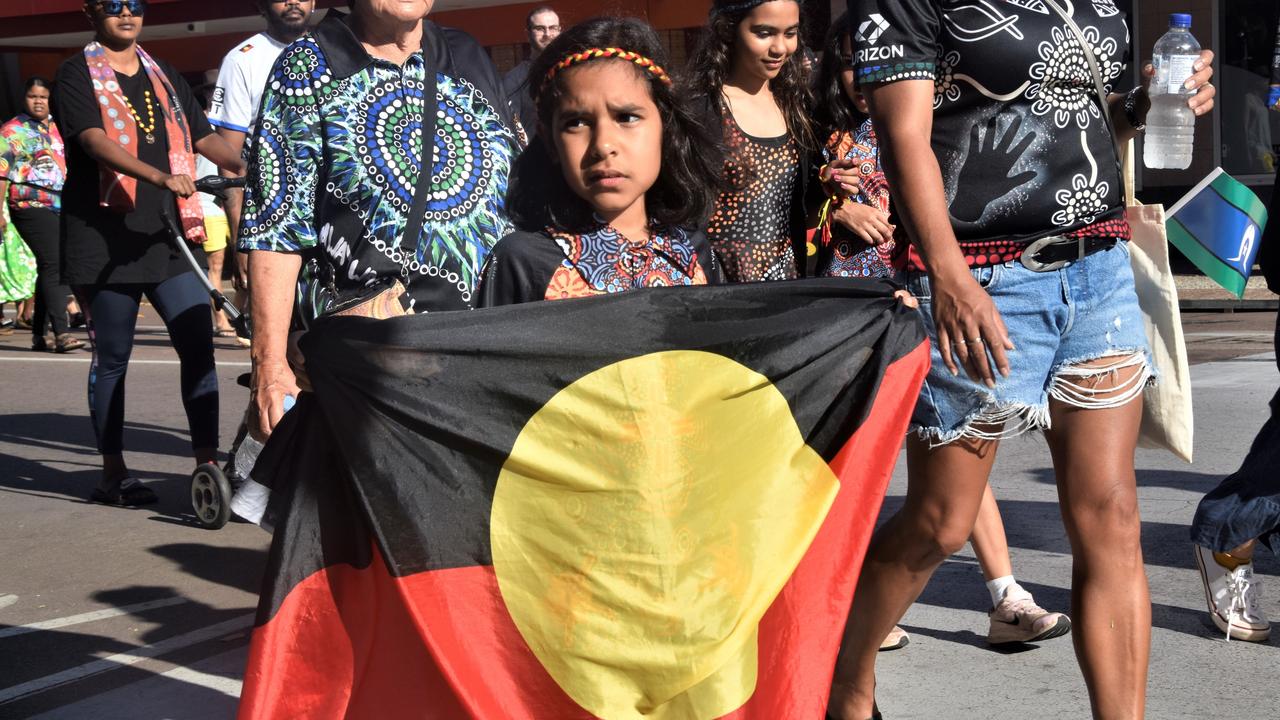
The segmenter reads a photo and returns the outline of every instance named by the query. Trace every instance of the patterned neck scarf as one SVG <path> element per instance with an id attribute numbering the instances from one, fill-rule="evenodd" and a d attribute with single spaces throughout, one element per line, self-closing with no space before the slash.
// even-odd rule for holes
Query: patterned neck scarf
<path id="1" fill-rule="evenodd" d="M 95 40 L 83 48 L 105 130 L 109 138 L 134 157 L 138 156 L 138 127 L 102 45 Z M 160 106 L 169 150 L 169 173 L 195 177 L 195 161 L 192 141 L 186 118 L 170 81 L 155 62 L 139 45 L 135 47 L 154 95 Z M 136 206 L 137 179 L 100 165 L 100 206 L 122 213 L 132 212 Z M 185 237 L 194 244 L 206 240 L 202 212 L 198 196 L 176 199 Z"/>

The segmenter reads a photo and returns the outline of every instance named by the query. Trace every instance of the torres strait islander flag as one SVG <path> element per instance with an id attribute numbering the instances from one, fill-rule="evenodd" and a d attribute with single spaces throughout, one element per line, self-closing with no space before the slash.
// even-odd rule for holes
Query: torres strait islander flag
<path id="1" fill-rule="evenodd" d="M 1176 247 L 1207 276 L 1238 297 L 1243 297 L 1247 282 L 1258 255 L 1263 230 L 1267 222 L 1267 209 L 1252 191 L 1218 167 L 1178 201 L 1167 213 L 1166 230 L 1169 241 Z"/>
<path id="2" fill-rule="evenodd" d="M 274 491 L 275 532 L 240 707 L 240 718 L 744 719 L 821 718 L 857 575 L 928 364 L 928 346 L 918 316 L 895 300 L 887 283 L 832 279 L 746 285 L 664 288 L 604 297 L 389 319 L 322 319 L 302 341 L 314 393 L 304 395 L 275 432 L 259 463 Z"/>

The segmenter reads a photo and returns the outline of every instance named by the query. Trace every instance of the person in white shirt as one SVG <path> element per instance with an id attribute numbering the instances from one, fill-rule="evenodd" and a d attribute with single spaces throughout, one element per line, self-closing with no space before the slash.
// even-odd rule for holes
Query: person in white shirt
<path id="1" fill-rule="evenodd" d="M 230 232 L 228 221 L 221 199 L 207 193 L 198 193 L 204 220 L 206 240 L 201 244 L 206 256 L 208 277 L 215 286 L 221 288 L 222 274 Z M 215 337 L 234 338 L 243 346 L 248 346 L 249 340 L 239 337 L 225 314 L 211 304 L 214 322 L 214 333 Z M 216 71 L 206 71 L 206 83 L 192 89 L 203 108 L 208 114 L 215 85 Z M 196 178 L 220 174 L 217 166 L 205 156 L 196 154 Z"/>
<path id="2" fill-rule="evenodd" d="M 223 60 L 211 102 L 209 121 L 233 147 L 244 148 L 256 122 L 261 97 L 274 62 L 282 51 L 306 32 L 307 24 L 315 9 L 315 0 L 252 0 L 267 22 L 267 30 L 256 34 L 232 49 Z M 235 190 L 226 192 L 225 208 L 231 233 L 230 246 L 236 247 L 243 194 Z M 236 287 L 238 291 L 237 303 L 244 309 L 247 298 L 247 255 L 237 253 Z"/>

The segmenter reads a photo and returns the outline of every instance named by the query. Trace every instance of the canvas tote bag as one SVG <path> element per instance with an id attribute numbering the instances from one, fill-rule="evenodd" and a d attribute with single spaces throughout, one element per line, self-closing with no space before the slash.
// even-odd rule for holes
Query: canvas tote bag
<path id="1" fill-rule="evenodd" d="M 1158 382 L 1144 390 L 1143 415 L 1138 444 L 1143 447 L 1167 449 L 1188 463 L 1193 459 L 1193 410 L 1190 372 L 1174 277 L 1171 271 L 1163 205 L 1143 205 L 1134 196 L 1134 148 L 1131 140 L 1122 151 L 1123 177 L 1128 219 L 1132 230 L 1130 248 L 1135 287 L 1143 314 L 1154 364 L 1159 373 Z"/>
<path id="2" fill-rule="evenodd" d="M 1133 144 L 1131 140 L 1120 152 L 1127 216 L 1132 229 L 1132 238 L 1129 246 L 1136 291 L 1145 322 L 1153 362 L 1159 374 L 1158 382 L 1144 391 L 1143 415 L 1139 438 L 1139 446 L 1167 449 L 1183 460 L 1191 463 L 1193 451 L 1193 415 L 1190 376 L 1174 278 L 1170 268 L 1163 205 L 1141 205 L 1134 196 L 1134 162 Z M 1114 136 L 1115 127 L 1110 114 L 1105 87 L 1093 50 L 1075 21 L 1053 0 L 1046 0 L 1046 4 L 1064 21 L 1081 48 L 1089 68 L 1105 121 Z"/>

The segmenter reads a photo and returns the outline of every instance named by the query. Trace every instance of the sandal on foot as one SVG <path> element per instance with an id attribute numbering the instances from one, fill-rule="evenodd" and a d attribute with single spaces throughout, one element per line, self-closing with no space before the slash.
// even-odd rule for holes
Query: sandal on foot
<path id="1" fill-rule="evenodd" d="M 111 490 L 104 490 L 98 487 L 91 494 L 91 501 L 105 504 L 123 506 L 138 506 L 156 503 L 159 497 L 149 488 L 136 478 L 129 477 L 124 479 L 117 487 Z"/>
<path id="2" fill-rule="evenodd" d="M 68 333 L 56 335 L 54 349 L 55 353 L 66 353 L 85 347 L 85 342 Z"/>
<path id="3" fill-rule="evenodd" d="M 229 327 L 225 328 L 218 328 L 214 330 L 214 336 L 222 338 L 232 338 L 236 337 L 236 329 Z"/>

